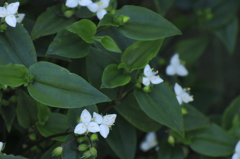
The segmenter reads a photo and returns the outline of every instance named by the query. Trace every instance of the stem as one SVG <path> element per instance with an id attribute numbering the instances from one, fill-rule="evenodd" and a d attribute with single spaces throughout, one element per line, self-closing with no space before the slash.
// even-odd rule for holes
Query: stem
<path id="1" fill-rule="evenodd" d="M 63 148 L 77 139 L 77 137 L 74 138 L 70 141 L 63 145 L 62 148 Z"/>

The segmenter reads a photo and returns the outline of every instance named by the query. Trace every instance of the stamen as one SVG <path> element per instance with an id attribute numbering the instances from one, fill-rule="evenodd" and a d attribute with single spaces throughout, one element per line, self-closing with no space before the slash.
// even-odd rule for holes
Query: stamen
<path id="1" fill-rule="evenodd" d="M 160 77 L 160 75 L 157 76 Z"/>
<path id="2" fill-rule="evenodd" d="M 99 2 L 98 5 L 102 5 L 103 3 L 104 2 Z"/>
<path id="3" fill-rule="evenodd" d="M 151 69 L 154 70 L 154 68 Z"/>
<path id="4" fill-rule="evenodd" d="M 195 96 L 192 95 L 189 97 L 193 98 Z"/>
<path id="5" fill-rule="evenodd" d="M 191 90 L 190 86 L 189 88 L 188 86 L 187 90 Z"/>
<path id="6" fill-rule="evenodd" d="M 6 1 L 5 4 L 8 4 Z"/>
<path id="7" fill-rule="evenodd" d="M 81 127 L 84 128 L 84 126 Z"/>

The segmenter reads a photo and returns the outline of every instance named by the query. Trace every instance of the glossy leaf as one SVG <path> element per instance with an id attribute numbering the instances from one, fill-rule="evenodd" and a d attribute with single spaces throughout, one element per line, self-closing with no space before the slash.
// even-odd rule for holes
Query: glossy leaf
<path id="1" fill-rule="evenodd" d="M 138 104 L 133 94 L 129 94 L 122 102 L 114 107 L 121 116 L 130 123 L 134 126 L 142 131 L 147 132 L 156 131 L 161 128 L 161 124 L 160 124 L 145 114 Z"/>
<path id="2" fill-rule="evenodd" d="M 30 85 L 28 85 L 28 90 L 30 94 L 33 98 L 39 102 L 50 106 L 64 108 L 75 108 L 93 104 L 103 102 L 109 101 L 108 97 L 103 94 L 93 87 L 81 77 L 75 74 L 71 73 L 66 69 L 57 65 L 51 63 L 45 62 L 39 62 L 29 67 L 29 72 L 35 76 L 34 82 Z"/>
<path id="3" fill-rule="evenodd" d="M 106 49 L 113 52 L 120 53 L 122 52 L 114 41 L 110 36 L 104 36 L 98 37 L 100 36 L 94 36 L 93 39 L 101 43 L 104 47 Z"/>
<path id="4" fill-rule="evenodd" d="M 36 101 L 31 98 L 27 93 L 22 90 L 18 90 L 17 95 L 17 107 L 16 112 L 18 121 L 21 126 L 27 129 L 28 128 L 35 124 L 38 119 L 37 117 L 38 113 L 37 111 L 38 111 L 37 105 Z"/>
<path id="5" fill-rule="evenodd" d="M 106 139 L 107 142 L 111 148 L 116 154 L 120 159 L 134 159 L 135 152 L 137 144 L 136 132 L 133 126 L 132 126 L 122 118 L 119 116 L 118 116 L 115 121 L 116 125 L 115 124 L 112 131 L 110 131 L 109 135 Z M 124 143 L 128 140 L 128 144 Z M 123 128 L 124 126 L 124 130 Z"/>
<path id="6" fill-rule="evenodd" d="M 18 23 L 16 27 L 8 27 L 8 28 L 5 32 L 0 34 L 0 53 L 1 51 L 0 57 L 0 61 L 1 65 L 5 65 L 10 63 L 17 64 L 22 64 L 28 67 L 33 64 L 37 62 L 36 56 L 36 52 L 32 41 L 27 31 L 22 25 Z"/>
<path id="7" fill-rule="evenodd" d="M 44 135 L 42 136 L 46 137 L 57 134 L 61 133 L 65 133 L 68 128 L 69 128 L 67 122 L 66 115 L 61 114 L 57 113 L 51 113 L 51 114 L 48 120 L 45 125 L 40 125 L 42 124 L 37 123 L 37 128 L 41 135 Z M 64 141 L 64 136 L 60 136 L 60 137 L 51 138 L 58 141 Z"/>
<path id="8" fill-rule="evenodd" d="M 41 103 L 37 102 L 37 106 L 38 116 L 37 114 L 39 124 L 44 125 L 47 121 L 48 120 L 51 113 L 51 111 L 48 106 Z"/>
<path id="9" fill-rule="evenodd" d="M 155 40 L 176 35 L 180 35 L 181 31 L 171 23 L 164 18 L 160 15 L 152 11 L 142 7 L 136 6 L 131 6 L 125 5 L 125 6 L 121 8 L 122 9 L 116 11 L 115 15 L 121 15 L 128 16 L 131 18 L 128 22 L 121 26 L 119 26 L 118 31 L 119 29 L 120 33 L 129 38 L 137 40 Z"/>
<path id="10" fill-rule="evenodd" d="M 139 105 L 142 109 L 148 116 L 161 124 L 165 125 L 178 132 L 179 134 L 184 135 L 183 126 L 183 119 L 179 104 L 177 100 L 175 95 L 170 88 L 163 83 L 162 84 L 154 85 L 154 87 L 152 88 L 150 93 L 147 93 L 139 89 L 135 89 L 134 92 L 135 98 L 136 98 Z"/>
<path id="11" fill-rule="evenodd" d="M 108 65 L 104 70 L 102 77 L 102 83 L 101 88 L 114 88 L 116 87 L 125 85 L 130 82 L 131 78 L 129 75 L 126 75 L 124 74 L 122 69 L 118 69 L 118 65 L 116 64 L 110 64 L 112 65 Z"/>
<path id="12" fill-rule="evenodd" d="M 138 41 L 133 44 L 126 49 L 122 56 L 121 61 L 121 62 L 125 63 L 128 68 L 130 71 L 130 72 L 137 69 L 141 69 L 145 67 L 149 62 L 150 60 L 156 56 L 159 51 L 163 41 L 163 39 L 159 39 L 161 40 L 149 41 Z"/>
<path id="13" fill-rule="evenodd" d="M 192 149 L 198 153 L 208 156 L 217 157 L 231 155 L 234 151 L 235 146 L 237 141 L 232 137 L 229 135 L 222 129 L 216 125 L 214 124 L 211 125 L 211 126 L 205 129 L 202 129 L 190 132 L 190 134 L 187 134 L 191 136 L 191 141 L 192 141 L 190 145 L 191 149 Z"/>
<path id="14" fill-rule="evenodd" d="M 13 87 L 17 87 L 22 85 L 28 85 L 28 83 L 25 79 L 25 78 L 28 74 L 28 70 L 24 65 L 20 64 L 7 64 L 9 65 L 4 65 L 0 66 L 0 84 L 7 85 Z"/>
<path id="15" fill-rule="evenodd" d="M 55 5 L 50 7 L 38 17 L 32 30 L 31 37 L 32 35 L 32 39 L 36 39 L 42 36 L 44 36 L 54 34 L 66 27 L 74 22 L 74 19 L 72 18 L 68 18 L 62 17 L 57 15 L 58 12 L 60 12 L 60 8 L 57 6 Z"/>
<path id="16" fill-rule="evenodd" d="M 96 26 L 92 21 L 85 19 L 83 19 L 79 21 L 74 23 L 68 27 L 67 26 L 67 30 L 73 33 L 75 33 L 82 38 L 85 42 L 89 43 L 93 43 L 95 41 L 92 38 L 92 36 L 96 34 Z"/>
<path id="17" fill-rule="evenodd" d="M 160 147 L 158 151 L 158 159 L 183 159 L 185 158 L 183 149 L 181 145 L 177 145 L 177 144 L 173 146 L 168 143 L 169 142 L 165 140 L 161 142 L 159 146 Z"/>
<path id="18" fill-rule="evenodd" d="M 75 34 L 70 32 L 65 29 L 62 30 L 58 32 L 58 33 L 52 42 L 49 46 L 49 47 L 46 54 L 49 55 L 56 55 L 69 58 L 80 58 L 85 56 L 89 53 L 90 49 L 90 46 L 78 36 Z"/>
<path id="19" fill-rule="evenodd" d="M 66 147 L 65 146 L 61 155 L 62 159 L 79 159 L 81 157 L 79 151 L 75 149 L 74 149 L 71 147 L 77 148 L 79 146 L 77 142 L 75 141 L 74 140 L 71 144 L 71 145 L 72 146 L 68 145 Z M 64 140 L 63 145 L 67 144 L 69 142 L 75 138 L 76 137 L 72 134 L 68 135 L 67 135 Z"/>

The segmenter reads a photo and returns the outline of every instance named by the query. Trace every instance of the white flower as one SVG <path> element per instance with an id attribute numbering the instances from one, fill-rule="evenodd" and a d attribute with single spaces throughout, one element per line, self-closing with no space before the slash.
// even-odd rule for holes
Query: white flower
<path id="1" fill-rule="evenodd" d="M 14 2 L 16 3 L 12 3 L 8 4 L 4 7 L 0 7 L 0 17 L 3 17 L 1 18 L 5 17 L 5 20 L 7 24 L 13 27 L 15 27 L 17 22 L 17 20 L 15 16 L 15 15 L 17 12 L 18 8 L 20 4 L 19 2 Z"/>
<path id="2" fill-rule="evenodd" d="M 99 124 L 101 124 L 100 127 L 100 133 L 105 139 L 108 136 L 109 132 L 109 127 L 111 127 L 114 123 L 117 115 L 116 114 L 112 114 L 106 115 L 103 117 L 99 114 L 94 112 L 93 115 L 94 119 L 95 117 L 94 121 Z"/>
<path id="3" fill-rule="evenodd" d="M 147 86 L 151 83 L 150 82 L 153 84 L 158 84 L 164 81 L 162 80 L 164 79 L 162 79 L 158 76 L 155 75 L 159 72 L 158 71 L 154 72 L 148 64 L 147 64 L 144 69 L 144 75 L 147 77 L 143 77 L 142 82 L 145 86 Z"/>
<path id="4" fill-rule="evenodd" d="M 174 90 L 178 101 L 181 106 L 182 102 L 187 103 L 193 101 L 193 96 L 190 96 L 187 91 L 191 90 L 189 89 L 191 88 L 185 89 L 183 89 L 179 84 L 175 83 Z"/>
<path id="5" fill-rule="evenodd" d="M 158 149 L 159 148 L 155 146 L 159 145 L 158 144 L 157 137 L 156 138 L 156 133 L 154 132 L 150 132 L 146 134 L 145 142 L 144 140 L 140 145 L 140 149 L 145 152 L 151 149 L 151 148 L 156 147 L 156 148 L 157 151 Z"/>
<path id="6" fill-rule="evenodd" d="M 97 15 L 98 19 L 99 19 L 101 20 L 107 12 L 105 9 L 106 8 L 110 5 L 109 4 L 110 0 L 102 0 L 96 3 L 93 3 L 87 6 L 90 11 L 95 13 L 96 11 Z"/>
<path id="7" fill-rule="evenodd" d="M 95 122 L 91 122 L 92 118 L 90 113 L 85 109 L 84 109 L 81 114 L 80 119 L 81 119 L 81 123 L 80 123 L 75 127 L 74 132 L 76 134 L 82 134 L 86 132 L 92 132 L 94 133 L 100 131 L 100 129 L 99 125 Z"/>
<path id="8" fill-rule="evenodd" d="M 25 14 L 21 13 L 18 14 L 17 22 L 20 23 L 21 23 L 25 16 Z"/>
<path id="9" fill-rule="evenodd" d="M 176 55 L 173 55 L 170 61 L 170 65 L 167 66 L 166 70 L 166 74 L 169 75 L 174 75 L 176 74 L 180 76 L 184 76 L 188 75 L 188 72 L 184 65 L 182 64 L 181 63 L 179 59 L 179 55 L 178 54 L 174 54 Z"/>
<path id="10" fill-rule="evenodd" d="M 235 147 L 235 152 L 232 157 L 232 159 L 240 159 L 240 142 L 239 140 Z"/>
<path id="11" fill-rule="evenodd" d="M 2 151 L 3 147 L 3 142 L 0 142 L 0 153 Z"/>
<path id="12" fill-rule="evenodd" d="M 86 6 L 92 3 L 92 1 L 90 0 L 67 0 L 65 5 L 70 8 L 74 8 L 78 6 L 78 5 L 82 6 Z"/>

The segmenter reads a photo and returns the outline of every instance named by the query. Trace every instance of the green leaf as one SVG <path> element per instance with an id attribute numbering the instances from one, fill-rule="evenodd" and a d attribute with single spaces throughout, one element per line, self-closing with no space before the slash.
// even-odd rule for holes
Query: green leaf
<path id="1" fill-rule="evenodd" d="M 0 158 L 3 159 L 28 159 L 23 157 L 18 156 L 8 155 L 1 155 Z"/>
<path id="2" fill-rule="evenodd" d="M 38 118 L 37 119 L 38 112 L 37 105 L 36 101 L 31 98 L 27 93 L 20 89 L 19 89 L 17 93 L 17 107 L 16 112 L 18 121 L 20 125 L 24 128 L 29 128 L 37 122 Z"/>
<path id="3" fill-rule="evenodd" d="M 145 92 L 140 89 L 135 89 L 134 91 L 135 99 L 136 97 L 138 103 L 142 109 L 148 116 L 161 124 L 165 125 L 176 131 L 183 136 L 184 135 L 183 124 L 183 119 L 179 104 L 177 100 L 175 95 L 170 88 L 163 83 L 157 85 L 156 86 L 155 84 L 150 93 Z"/>
<path id="4" fill-rule="evenodd" d="M 96 36 L 92 37 L 93 39 L 101 43 L 104 47 L 106 49 L 110 51 L 118 53 L 122 53 L 122 52 L 119 48 L 115 42 L 111 37 L 107 36 Z"/>
<path id="5" fill-rule="evenodd" d="M 78 108 L 69 109 L 67 114 L 67 118 L 68 124 L 70 127 L 75 127 L 77 124 L 78 119 L 80 119 L 80 116 L 83 110 L 86 109 L 89 111 L 93 118 L 93 112 L 94 112 L 98 113 L 98 109 L 96 105 L 91 105 L 89 106 Z"/>
<path id="6" fill-rule="evenodd" d="M 184 123 L 184 130 L 187 131 L 203 128 L 209 126 L 209 121 L 207 117 L 206 117 L 200 112 L 195 108 L 192 106 L 188 104 L 184 104 L 184 108 L 187 110 L 187 114 L 183 115 Z"/>
<path id="7" fill-rule="evenodd" d="M 46 55 L 56 55 L 69 58 L 79 58 L 84 57 L 89 53 L 90 49 L 90 45 L 88 44 L 84 41 L 77 35 L 68 31 L 65 29 L 62 30 L 58 32 L 58 33 L 50 45 L 47 51 Z"/>
<path id="8" fill-rule="evenodd" d="M 51 111 L 48 106 L 41 103 L 37 102 L 37 106 L 38 116 L 37 114 L 39 124 L 44 125 L 47 121 L 48 120 L 51 113 Z"/>
<path id="9" fill-rule="evenodd" d="M 36 125 L 38 130 L 42 136 L 46 137 L 57 134 L 63 133 L 67 132 L 65 131 L 70 127 L 68 127 L 66 115 L 61 114 L 57 113 L 51 113 L 51 114 L 48 121 L 47 121 L 45 125 L 42 125 L 38 123 Z M 64 136 L 60 136 L 60 137 L 51 138 L 58 141 L 64 141 Z"/>
<path id="10" fill-rule="evenodd" d="M 61 159 L 61 156 L 52 156 L 52 152 L 56 147 L 61 146 L 61 143 L 57 143 L 59 142 L 56 143 L 52 146 L 46 151 L 45 152 L 41 157 L 41 159 L 51 159 L 49 158 L 54 159 Z"/>
<path id="11" fill-rule="evenodd" d="M 233 100 L 229 106 L 227 106 L 226 110 L 224 112 L 222 119 L 222 124 L 223 128 L 227 129 L 227 130 L 231 128 L 233 119 L 234 119 L 235 115 L 239 115 L 237 116 L 240 117 L 240 96 L 237 97 Z"/>
<path id="12" fill-rule="evenodd" d="M 33 64 L 37 62 L 36 56 L 36 52 L 32 41 L 27 31 L 22 25 L 17 23 L 16 27 L 8 27 L 8 28 L 5 32 L 0 34 L 0 53 L 1 51 L 0 57 L 0 61 L 1 65 L 10 64 L 8 63 L 18 64 L 22 64 L 28 67 Z"/>
<path id="13" fill-rule="evenodd" d="M 138 41 L 133 44 L 126 49 L 122 56 L 121 61 L 122 62 L 126 64 L 130 71 L 130 72 L 137 69 L 141 69 L 145 67 L 149 62 L 150 60 L 156 56 L 159 51 L 163 41 L 163 39 L 159 39 L 161 40 L 149 41 Z"/>
<path id="14" fill-rule="evenodd" d="M 173 4 L 174 0 L 153 0 L 154 3 L 156 7 L 158 13 L 160 13 L 163 17 L 165 15 L 168 10 Z"/>
<path id="15" fill-rule="evenodd" d="M 109 98 L 103 94 L 93 87 L 81 77 L 75 74 L 71 73 L 66 69 L 57 65 L 51 63 L 45 62 L 39 62 L 29 67 L 29 72 L 35 76 L 34 82 L 30 85 L 28 85 L 28 90 L 30 94 L 33 98 L 41 103 L 51 106 L 55 107 L 64 108 L 73 108 L 82 107 L 87 105 L 91 105 L 96 103 L 105 102 L 109 101 Z"/>
<path id="16" fill-rule="evenodd" d="M 180 35 L 181 31 L 168 21 L 160 15 L 150 10 L 143 7 L 135 6 L 130 6 L 126 5 L 121 9 L 116 11 L 115 15 L 121 15 L 128 16 L 131 18 L 128 22 L 121 26 L 119 26 L 118 31 L 119 29 L 120 33 L 129 38 L 139 40 L 155 40 L 176 35 Z"/>
<path id="17" fill-rule="evenodd" d="M 72 147 L 76 148 L 78 147 L 78 143 L 75 141 L 74 140 L 71 144 L 71 145 L 72 146 L 68 145 L 63 148 L 62 156 L 61 154 L 62 159 L 77 159 L 81 158 L 80 153 L 78 150 L 72 148 Z M 71 141 L 75 138 L 77 138 L 73 135 L 75 134 L 71 134 L 66 136 L 62 145 L 64 145 Z"/>
<path id="18" fill-rule="evenodd" d="M 56 13 L 60 13 L 60 7 L 55 5 L 50 7 L 37 18 L 37 21 L 36 21 L 31 34 L 32 38 L 32 39 L 36 39 L 40 37 L 57 33 L 57 32 L 66 27 L 74 22 L 74 18 L 67 18 L 56 15 L 58 14 Z"/>
<path id="19" fill-rule="evenodd" d="M 216 125 L 214 124 L 211 125 L 211 126 L 205 129 L 202 129 L 190 132 L 190 134 L 186 134 L 192 137 L 191 141 L 192 141 L 190 145 L 191 149 L 192 149 L 198 153 L 208 156 L 217 157 L 231 155 L 233 152 L 234 154 L 234 148 L 236 144 L 236 140 L 225 132 L 225 131 Z"/>
<path id="20" fill-rule="evenodd" d="M 109 134 L 109 135 L 106 139 L 107 142 L 111 148 L 116 154 L 120 159 L 134 159 L 135 152 L 137 144 L 136 132 L 133 126 L 132 126 L 122 118 L 123 117 L 118 116 L 115 123 L 116 123 L 113 128 L 113 129 Z M 126 145 L 126 140 L 129 143 L 127 144 Z"/>
<path id="21" fill-rule="evenodd" d="M 114 15 L 110 13 L 105 14 L 104 16 L 99 22 L 97 26 L 98 28 L 102 26 L 119 26 L 115 24 L 114 23 L 113 19 Z"/>
<path id="22" fill-rule="evenodd" d="M 75 33 L 79 35 L 85 42 L 89 43 L 93 43 L 95 41 L 92 38 L 92 36 L 96 34 L 96 26 L 92 21 L 85 19 L 83 19 L 79 21 L 74 23 L 68 27 L 67 26 L 67 30 L 73 33 Z"/>
<path id="23" fill-rule="evenodd" d="M 238 30 L 238 20 L 236 16 L 235 18 L 226 25 L 218 29 L 214 30 L 214 34 L 221 40 L 227 49 L 230 54 L 233 54 L 236 44 L 237 40 Z"/>
<path id="24" fill-rule="evenodd" d="M 157 131 L 162 126 L 159 123 L 147 116 L 139 106 L 133 94 L 129 94 L 122 102 L 114 107 L 121 116 L 130 123 L 134 126 L 142 131 L 146 132 Z"/>
<path id="25" fill-rule="evenodd" d="M 176 46 L 175 52 L 179 53 L 180 59 L 184 61 L 188 64 L 190 64 L 196 62 L 198 59 L 204 52 L 207 46 L 209 41 L 208 39 L 204 37 L 199 37 L 201 38 L 195 38 L 183 40 L 180 41 Z"/>
<path id="26" fill-rule="evenodd" d="M 116 64 L 110 64 L 112 65 L 108 65 L 104 70 L 102 77 L 102 83 L 101 88 L 114 88 L 116 87 L 125 85 L 130 82 L 131 78 L 131 76 L 127 75 L 124 74 L 122 69 L 118 69 L 118 65 Z"/>
<path id="27" fill-rule="evenodd" d="M 168 143 L 169 142 L 165 140 L 161 142 L 159 146 L 160 147 L 158 151 L 158 159 L 183 159 L 185 158 L 182 146 L 180 145 L 175 145 L 173 146 Z"/>
<path id="28" fill-rule="evenodd" d="M 25 79 L 25 78 L 28 74 L 28 70 L 24 65 L 20 64 L 10 64 L 6 65 L 0 66 L 0 84 L 7 85 L 13 87 L 17 87 L 22 85 L 28 85 L 28 83 Z"/>
<path id="29" fill-rule="evenodd" d="M 11 104 L 7 106 L 5 106 L 1 105 L 0 107 L 0 111 L 6 126 L 9 133 L 10 133 L 13 122 L 15 118 L 16 113 L 16 109 L 15 104 Z"/>

